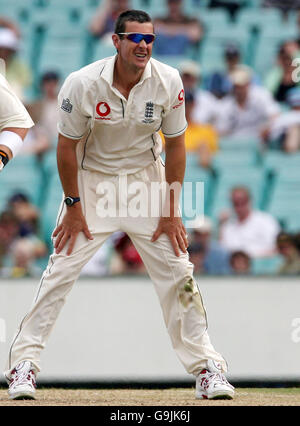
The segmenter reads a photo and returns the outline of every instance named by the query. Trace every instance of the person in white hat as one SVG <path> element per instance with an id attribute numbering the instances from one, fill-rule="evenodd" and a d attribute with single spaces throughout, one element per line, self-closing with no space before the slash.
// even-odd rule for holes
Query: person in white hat
<path id="1" fill-rule="evenodd" d="M 13 90 L 20 99 L 23 100 L 25 99 L 25 91 L 30 85 L 32 81 L 32 77 L 30 68 L 25 62 L 21 61 L 18 55 L 21 45 L 20 40 L 12 29 L 8 28 L 0 28 L 0 58 L 5 62 L 6 68 L 6 78 Z"/>
<path id="2" fill-rule="evenodd" d="M 200 87 L 201 79 L 201 70 L 200 65 L 196 62 L 192 60 L 185 60 L 180 63 L 178 68 L 182 79 L 185 90 L 190 92 L 193 91 L 195 96 L 195 104 L 193 112 L 193 122 L 200 124 L 214 124 L 217 118 L 218 110 L 219 103 L 217 98 L 213 94 L 208 91 L 203 89 Z"/>

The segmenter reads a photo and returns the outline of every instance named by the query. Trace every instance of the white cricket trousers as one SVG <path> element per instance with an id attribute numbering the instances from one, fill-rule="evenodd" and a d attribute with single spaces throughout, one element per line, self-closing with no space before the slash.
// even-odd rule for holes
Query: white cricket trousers
<path id="1" fill-rule="evenodd" d="M 48 265 L 42 276 L 30 310 L 21 323 L 10 348 L 5 374 L 9 380 L 11 372 L 18 363 L 25 360 L 31 361 L 36 371 L 40 372 L 40 354 L 45 345 L 67 296 L 83 267 L 112 233 L 120 230 L 126 232 L 138 251 L 154 285 L 162 308 L 164 320 L 175 352 L 188 373 L 196 375 L 207 366 L 207 360 L 211 359 L 220 364 L 224 373 L 227 369 L 226 362 L 220 354 L 216 352 L 210 341 L 207 331 L 207 320 L 204 305 L 196 283 L 193 277 L 193 266 L 189 261 L 188 254 L 183 253 L 177 258 L 166 234 L 162 234 L 156 242 L 150 242 L 160 217 L 125 217 L 124 210 L 132 202 L 133 212 L 136 205 L 130 190 L 134 193 L 141 183 L 150 189 L 151 182 L 161 182 L 165 180 L 164 166 L 159 158 L 149 166 L 138 173 L 121 177 L 106 175 L 93 171 L 79 170 L 78 177 L 79 190 L 83 211 L 89 228 L 94 238 L 88 241 L 82 232 L 78 235 L 72 255 L 66 256 L 67 245 L 59 255 L 54 253 L 50 256 Z M 116 217 L 99 217 L 99 206 L 106 196 L 113 200 L 115 194 L 118 200 L 116 204 L 118 213 L 123 209 L 122 214 L 117 214 Z M 63 202 L 58 215 L 57 223 L 61 222 L 66 208 Z M 149 201 L 149 193 L 141 190 L 143 206 Z M 124 191 L 124 181 L 127 185 Z"/>

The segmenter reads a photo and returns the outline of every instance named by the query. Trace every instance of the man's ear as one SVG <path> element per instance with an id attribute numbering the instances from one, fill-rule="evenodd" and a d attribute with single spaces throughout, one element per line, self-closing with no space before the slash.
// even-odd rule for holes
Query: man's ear
<path id="1" fill-rule="evenodd" d="M 115 47 L 117 51 L 118 51 L 120 43 L 120 39 L 118 35 L 116 34 L 112 34 L 112 40 Z"/>

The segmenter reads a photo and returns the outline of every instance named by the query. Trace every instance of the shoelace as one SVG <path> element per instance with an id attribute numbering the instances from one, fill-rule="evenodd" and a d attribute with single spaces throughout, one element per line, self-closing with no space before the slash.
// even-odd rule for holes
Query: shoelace
<path id="1" fill-rule="evenodd" d="M 229 384 L 225 376 L 221 373 L 210 373 L 209 371 L 209 380 L 214 380 L 215 382 L 219 382 L 219 383 L 228 385 Z"/>
<path id="2" fill-rule="evenodd" d="M 207 388 L 210 384 L 212 381 L 216 384 L 217 383 L 221 384 L 225 384 L 228 386 L 232 387 L 227 380 L 225 376 L 221 373 L 212 373 L 208 371 L 202 376 L 204 376 L 201 381 L 201 385 L 205 388 Z"/>
<path id="3" fill-rule="evenodd" d="M 24 371 L 20 373 L 16 371 L 12 375 L 12 380 L 11 384 L 13 384 L 13 386 L 17 385 L 28 384 L 28 382 L 32 377 L 33 379 L 33 385 L 34 383 L 34 375 L 32 371 L 24 370 L 26 371 Z"/>

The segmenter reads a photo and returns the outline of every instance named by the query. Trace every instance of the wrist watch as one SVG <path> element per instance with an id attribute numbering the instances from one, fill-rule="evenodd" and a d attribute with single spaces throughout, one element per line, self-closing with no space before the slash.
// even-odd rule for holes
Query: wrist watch
<path id="1" fill-rule="evenodd" d="M 64 199 L 65 204 L 69 207 L 74 205 L 75 203 L 80 201 L 80 198 L 78 197 L 74 197 L 76 198 L 68 196 Z"/>

